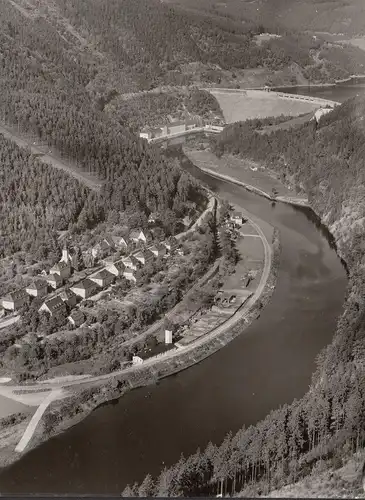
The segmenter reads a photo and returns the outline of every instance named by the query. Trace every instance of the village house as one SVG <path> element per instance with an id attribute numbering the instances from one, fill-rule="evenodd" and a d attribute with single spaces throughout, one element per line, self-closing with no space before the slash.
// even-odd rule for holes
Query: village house
<path id="1" fill-rule="evenodd" d="M 138 365 L 143 364 L 143 363 L 146 358 L 146 357 L 141 354 L 142 355 L 133 355 L 132 360 L 132 364 L 134 365 Z"/>
<path id="2" fill-rule="evenodd" d="M 4 309 L 13 311 L 18 310 L 28 303 L 30 299 L 30 298 L 25 289 L 26 288 L 22 288 L 22 289 L 15 291 L 9 293 L 2 301 L 2 305 Z"/>
<path id="3" fill-rule="evenodd" d="M 60 293 L 60 297 L 64 302 L 69 309 L 71 309 L 76 306 L 77 302 L 77 297 L 75 293 L 71 290 L 69 289 L 67 289 Z"/>
<path id="4" fill-rule="evenodd" d="M 107 270 L 106 269 L 102 269 L 102 270 L 93 276 L 89 278 L 99 286 L 103 288 L 108 286 L 114 281 L 115 277 L 115 275 L 111 273 Z"/>
<path id="5" fill-rule="evenodd" d="M 144 243 L 146 243 L 148 238 L 148 236 L 143 230 L 139 229 L 135 230 L 132 230 L 129 236 L 129 239 L 134 242 L 136 243 L 140 241 Z"/>
<path id="6" fill-rule="evenodd" d="M 135 284 L 137 280 L 132 270 L 131 269 L 127 269 L 123 272 L 123 276 L 129 281 L 133 282 Z"/>
<path id="7" fill-rule="evenodd" d="M 166 255 L 167 250 L 165 246 L 161 244 L 157 244 L 150 247 L 147 249 L 156 257 L 162 257 L 165 255 Z"/>
<path id="8" fill-rule="evenodd" d="M 85 321 L 85 317 L 83 313 L 78 309 L 76 310 L 74 310 L 67 319 L 74 327 L 80 327 Z"/>
<path id="9" fill-rule="evenodd" d="M 113 236 L 112 239 L 115 246 L 117 248 L 126 250 L 128 248 L 128 244 L 126 239 L 122 236 Z"/>
<path id="10" fill-rule="evenodd" d="M 146 251 L 139 251 L 133 255 L 135 259 L 136 259 L 143 265 L 145 265 L 148 260 L 153 256 Z"/>
<path id="11" fill-rule="evenodd" d="M 93 281 L 87 278 L 85 278 L 85 279 L 75 285 L 71 287 L 71 289 L 75 294 L 79 296 L 83 299 L 86 299 L 93 295 L 97 293 L 99 288 L 97 284 Z"/>
<path id="12" fill-rule="evenodd" d="M 125 267 L 131 269 L 135 271 L 139 268 L 141 263 L 135 257 L 131 255 L 132 256 L 128 256 L 124 257 L 121 259 Z"/>
<path id="13" fill-rule="evenodd" d="M 49 286 L 55 289 L 59 288 L 63 284 L 63 280 L 59 274 L 51 274 L 49 275 L 48 275 L 46 280 Z"/>
<path id="14" fill-rule="evenodd" d="M 102 259 L 114 251 L 115 251 L 114 241 L 110 238 L 104 238 L 103 240 L 98 243 L 92 248 L 91 252 L 94 258 Z"/>
<path id="15" fill-rule="evenodd" d="M 177 248 L 178 244 L 178 242 L 175 237 L 172 237 L 167 240 L 164 240 L 161 244 L 170 252 L 171 252 Z"/>
<path id="16" fill-rule="evenodd" d="M 70 263 L 67 263 L 63 261 L 60 261 L 51 268 L 50 273 L 51 274 L 58 274 L 63 280 L 68 278 L 71 274 L 71 267 Z"/>
<path id="17" fill-rule="evenodd" d="M 42 306 L 39 308 L 39 312 L 46 312 L 50 314 L 50 316 L 57 316 L 61 314 L 66 314 L 67 310 L 66 311 L 66 306 L 64 302 L 61 298 L 60 296 L 57 296 L 44 302 Z"/>
<path id="18" fill-rule="evenodd" d="M 114 276 L 118 277 L 122 276 L 126 268 L 124 264 L 121 260 L 118 261 L 113 263 L 109 265 L 108 265 L 107 269 L 109 273 L 113 274 Z"/>
<path id="19" fill-rule="evenodd" d="M 246 220 L 240 212 L 235 211 L 230 214 L 230 221 L 236 225 L 238 226 L 242 226 Z"/>
<path id="20" fill-rule="evenodd" d="M 26 291 L 30 296 L 37 297 L 44 297 L 48 292 L 48 285 L 46 281 L 34 281 L 33 283 L 26 287 Z"/>

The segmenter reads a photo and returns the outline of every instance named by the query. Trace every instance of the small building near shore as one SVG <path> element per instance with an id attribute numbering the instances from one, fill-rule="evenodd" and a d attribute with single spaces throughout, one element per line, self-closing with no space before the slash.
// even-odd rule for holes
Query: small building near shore
<path id="1" fill-rule="evenodd" d="M 241 212 L 235 211 L 230 214 L 230 221 L 236 225 L 238 226 L 242 226 L 246 221 L 246 220 Z"/>

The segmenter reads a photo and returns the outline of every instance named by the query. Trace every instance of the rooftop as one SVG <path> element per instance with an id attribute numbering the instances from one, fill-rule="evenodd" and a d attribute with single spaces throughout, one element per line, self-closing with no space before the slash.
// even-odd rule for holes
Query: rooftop
<path id="1" fill-rule="evenodd" d="M 87 278 L 84 279 L 84 280 L 74 285 L 73 288 L 81 289 L 85 289 L 95 288 L 95 283 L 89 279 Z"/>
<path id="2" fill-rule="evenodd" d="M 47 287 L 47 283 L 43 280 L 37 280 L 39 281 L 35 281 L 26 287 L 29 289 L 36 290 L 40 290 L 45 287 Z"/>

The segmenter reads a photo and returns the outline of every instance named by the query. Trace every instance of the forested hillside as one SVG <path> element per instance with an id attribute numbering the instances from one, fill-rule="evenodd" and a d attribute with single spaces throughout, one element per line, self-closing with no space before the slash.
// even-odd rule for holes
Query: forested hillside
<path id="1" fill-rule="evenodd" d="M 361 448 L 365 443 L 365 248 L 364 244 L 365 198 L 365 131 L 363 120 L 365 113 L 365 99 L 356 98 L 347 102 L 322 119 L 317 129 L 313 122 L 291 131 L 277 131 L 269 135 L 258 134 L 254 128 L 254 122 L 234 124 L 226 129 L 212 146 L 218 154 L 231 153 L 253 159 L 278 172 L 283 180 L 307 191 L 312 205 L 334 234 L 340 253 L 347 262 L 349 270 L 349 285 L 345 308 L 339 319 L 333 342 L 319 355 L 317 371 L 314 375 L 310 389 L 304 397 L 274 411 L 256 425 L 241 429 L 236 435 L 229 434 L 220 446 L 209 444 L 206 450 L 181 460 L 172 467 L 164 470 L 154 482 L 149 475 L 140 486 L 127 487 L 124 494 L 131 496 L 189 496 L 217 493 L 230 494 L 241 491 L 245 496 L 255 496 L 299 479 L 316 470 L 324 460 L 338 467 L 342 458 Z"/>
<path id="2" fill-rule="evenodd" d="M 297 31 L 308 30 L 320 32 L 341 33 L 350 35 L 365 34 L 365 5 L 363 0 L 304 0 L 300 1 L 296 0 L 258 0 L 254 2 L 247 0 L 231 0 L 227 2 L 217 2 L 213 0 L 164 0 L 170 4 L 177 4 L 192 9 L 197 9 L 237 20 L 239 19 L 250 24 L 261 24 L 274 33 L 278 30 L 292 30 Z"/>

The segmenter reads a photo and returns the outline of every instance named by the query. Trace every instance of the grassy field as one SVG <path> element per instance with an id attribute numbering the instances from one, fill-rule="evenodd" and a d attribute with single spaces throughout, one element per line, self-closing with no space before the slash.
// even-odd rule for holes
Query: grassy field
<path id="1" fill-rule="evenodd" d="M 280 98 L 273 94 L 261 92 L 257 96 L 253 94 L 247 95 L 244 93 L 233 93 L 213 92 L 223 112 L 226 123 L 232 123 L 249 119 L 270 117 L 283 115 L 288 116 L 297 116 L 302 114 L 309 113 L 319 108 L 318 103 Z"/>
<path id="2" fill-rule="evenodd" d="M 0 418 L 2 418 L 13 414 L 18 412 L 22 412 L 29 409 L 30 408 L 21 403 L 8 398 L 4 396 L 0 395 Z"/>

